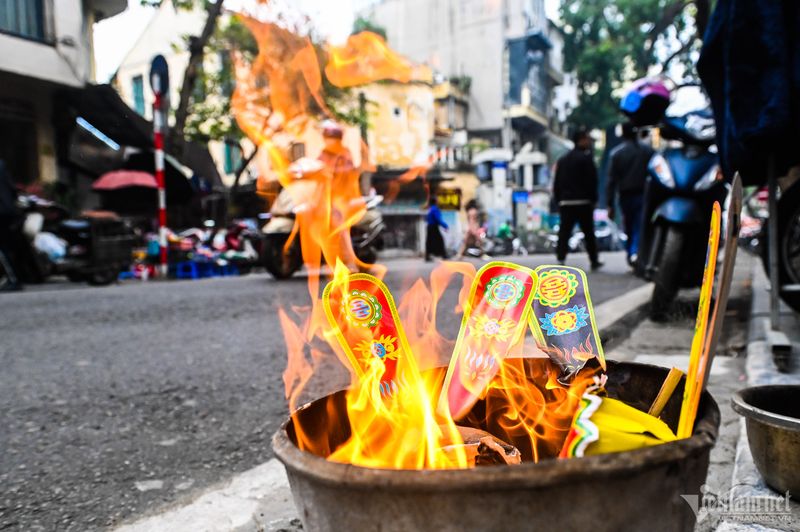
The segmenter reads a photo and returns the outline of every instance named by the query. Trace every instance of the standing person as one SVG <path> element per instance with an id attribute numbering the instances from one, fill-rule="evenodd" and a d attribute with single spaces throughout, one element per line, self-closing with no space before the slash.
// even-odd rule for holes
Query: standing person
<path id="1" fill-rule="evenodd" d="M 431 196 L 429 202 L 429 209 L 427 215 L 427 231 L 425 249 L 425 261 L 430 261 L 432 256 L 438 256 L 444 259 L 447 258 L 444 241 L 441 233 L 438 227 L 442 227 L 445 231 L 449 228 L 447 223 L 443 220 L 441 211 L 438 207 L 438 202 L 436 196 Z"/>
<path id="2" fill-rule="evenodd" d="M 593 212 L 597 199 L 598 180 L 596 167 L 591 152 L 592 140 L 587 131 L 581 128 L 573 136 L 574 148 L 558 160 L 553 185 L 553 195 L 559 209 L 560 219 L 559 237 L 557 248 L 557 259 L 562 265 L 567 257 L 568 243 L 576 222 L 584 233 L 584 240 L 593 271 L 604 265 L 599 261 L 594 230 Z"/>
<path id="3" fill-rule="evenodd" d="M 13 266 L 14 247 L 19 240 L 19 230 L 20 214 L 17 207 L 17 192 L 10 174 L 7 170 L 4 161 L 0 160 L 0 266 L 4 269 L 8 281 L 4 286 L 0 286 L 0 290 L 6 291 L 21 290 L 22 284 Z"/>
<path id="4" fill-rule="evenodd" d="M 467 229 L 463 241 L 456 258 L 459 260 L 462 259 L 468 248 L 472 248 L 480 250 L 483 258 L 487 256 L 482 253 L 483 247 L 484 228 L 481 224 L 480 208 L 478 203 L 474 198 L 466 204 Z"/>
<path id="5" fill-rule="evenodd" d="M 622 128 L 622 134 L 623 142 L 611 151 L 607 187 L 608 215 L 612 220 L 615 216 L 615 196 L 619 193 L 619 203 L 622 213 L 624 230 L 628 237 L 626 249 L 629 264 L 633 265 L 637 262 L 642 220 L 643 197 L 649 162 L 655 151 L 651 147 L 639 142 L 635 128 L 629 123 L 623 123 Z"/>

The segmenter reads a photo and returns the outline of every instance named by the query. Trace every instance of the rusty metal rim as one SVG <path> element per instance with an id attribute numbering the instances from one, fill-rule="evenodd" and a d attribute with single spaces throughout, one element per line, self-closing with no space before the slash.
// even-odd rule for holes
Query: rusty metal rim
<path id="1" fill-rule="evenodd" d="M 788 430 L 800 432 L 800 419 L 775 413 L 752 405 L 748 400 L 750 396 L 756 393 L 779 389 L 795 389 L 800 393 L 800 385 L 765 385 L 746 388 L 735 392 L 731 398 L 732 408 L 738 413 L 746 418 L 755 420 L 762 423 Z"/>
<path id="2" fill-rule="evenodd" d="M 719 409 L 708 392 L 704 392 L 704 407 L 693 436 L 686 439 L 628 452 L 589 456 L 564 460 L 555 459 L 537 463 L 527 463 L 515 466 L 493 466 L 456 470 L 403 470 L 370 468 L 328 461 L 324 458 L 299 449 L 289 438 L 286 430 L 292 418 L 287 418 L 272 438 L 272 447 L 277 457 L 290 471 L 315 478 L 319 482 L 335 486 L 345 486 L 358 489 L 376 489 L 390 487 L 394 490 L 423 491 L 431 492 L 488 489 L 494 490 L 544 487 L 591 478 L 595 480 L 634 473 L 668 463 L 674 463 L 698 456 L 714 445 L 717 431 L 713 420 L 719 418 Z"/>
<path id="3" fill-rule="evenodd" d="M 707 431 L 699 430 L 691 438 L 635 451 L 561 460 L 555 459 L 534 464 L 528 463 L 515 466 L 495 466 L 458 470 L 401 470 L 369 468 L 333 462 L 301 450 L 293 444 L 285 433 L 286 423 L 274 435 L 272 443 L 277 457 L 289 470 L 313 477 L 318 481 L 333 485 L 369 489 L 388 487 L 419 491 L 442 491 L 467 490 L 477 488 L 508 489 L 542 487 L 592 478 L 597 479 L 640 471 L 666 463 L 681 461 L 701 454 L 714 444 L 714 439 Z"/>

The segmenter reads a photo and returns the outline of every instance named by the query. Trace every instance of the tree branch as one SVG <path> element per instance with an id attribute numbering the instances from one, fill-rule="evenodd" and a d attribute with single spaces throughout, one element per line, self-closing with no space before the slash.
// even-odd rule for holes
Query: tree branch
<path id="1" fill-rule="evenodd" d="M 660 19 L 655 23 L 653 27 L 648 33 L 647 39 L 650 43 L 646 46 L 648 54 L 654 47 L 659 35 L 661 35 L 669 26 L 673 24 L 674 19 L 682 12 L 685 7 L 691 3 L 689 0 L 677 0 L 665 8 Z"/>
<path id="2" fill-rule="evenodd" d="M 693 43 L 694 37 L 681 44 L 682 45 L 678 49 L 669 55 L 661 64 L 662 72 L 666 72 L 669 66 L 672 61 L 683 53 L 690 49 Z"/>
<path id="3" fill-rule="evenodd" d="M 185 140 L 184 131 L 188 115 L 189 106 L 193 91 L 198 75 L 198 69 L 203 62 L 205 48 L 215 29 L 222 9 L 223 0 L 216 0 L 216 3 L 207 3 L 207 18 L 203 29 L 199 36 L 190 39 L 189 50 L 190 54 L 188 63 L 184 73 L 183 81 L 179 95 L 179 103 L 175 113 L 175 124 L 171 131 L 170 139 L 172 148 L 179 156 L 182 152 Z"/>
<path id="4" fill-rule="evenodd" d="M 234 182 L 231 188 L 231 196 L 234 197 L 238 189 L 240 183 L 240 179 L 243 174 L 258 152 L 259 148 L 258 146 L 255 146 L 250 154 L 241 161 L 239 166 L 236 171 L 235 176 Z M 241 144 L 239 144 L 240 153 L 244 153 L 244 151 L 241 147 Z"/>

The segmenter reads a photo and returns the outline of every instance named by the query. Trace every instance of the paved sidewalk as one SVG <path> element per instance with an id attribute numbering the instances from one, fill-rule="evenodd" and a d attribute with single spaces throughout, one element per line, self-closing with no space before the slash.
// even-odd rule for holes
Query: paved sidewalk
<path id="1" fill-rule="evenodd" d="M 777 371 L 764 337 L 764 322 L 768 314 L 768 284 L 759 260 L 742 252 L 737 260 L 724 328 L 713 365 L 708 388 L 718 404 L 721 412 L 721 423 L 717 442 L 711 454 L 709 471 L 703 494 L 704 500 L 713 502 L 700 507 L 696 532 L 764 532 L 800 530 L 800 504 L 790 502 L 791 514 L 769 515 L 734 513 L 719 504 L 724 502 L 731 508 L 741 507 L 755 498 L 778 500 L 781 496 L 767 488 L 755 467 L 748 445 L 744 421 L 731 408 L 731 397 L 738 389 L 761 384 L 800 383 L 796 357 L 793 374 L 782 374 Z M 678 306 L 679 314 L 667 324 L 658 324 L 645 320 L 636 327 L 629 338 L 609 354 L 610 358 L 675 367 L 685 370 L 688 366 L 690 346 L 696 309 L 697 291 L 688 291 L 681 294 Z M 800 349 L 800 329 L 797 316 L 784 306 L 782 326 L 795 343 L 795 358 Z"/>
<path id="2" fill-rule="evenodd" d="M 797 356 L 800 352 L 800 317 L 785 306 L 781 306 L 781 327 L 793 343 L 792 364 L 788 373 L 780 373 L 774 363 L 771 352 L 765 338 L 765 331 L 769 321 L 769 302 L 768 281 L 759 263 L 753 268 L 753 299 L 748 341 L 746 370 L 748 386 L 754 386 L 772 384 L 800 384 L 800 369 Z M 766 486 L 754 463 L 748 444 L 746 428 L 744 419 L 739 420 L 739 437 L 736 452 L 730 495 L 732 505 L 741 507 L 749 500 L 757 499 L 779 501 L 783 502 L 783 497 Z M 716 532 L 727 532 L 772 530 L 793 531 L 800 530 L 800 502 L 789 502 L 790 513 L 778 515 L 765 515 L 735 516 L 735 519 L 722 518 Z"/>

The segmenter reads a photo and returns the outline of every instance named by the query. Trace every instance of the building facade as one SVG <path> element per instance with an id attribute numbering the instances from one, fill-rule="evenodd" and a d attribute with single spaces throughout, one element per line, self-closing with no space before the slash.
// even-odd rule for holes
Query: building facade
<path id="1" fill-rule="evenodd" d="M 508 0 L 493 2 L 482 0 L 378 0 L 362 6 L 358 15 L 384 28 L 391 47 L 414 61 L 427 64 L 447 80 L 464 88 L 466 145 L 474 146 L 481 144 L 491 149 L 480 151 L 473 160 L 478 178 L 485 184 L 477 194 L 489 214 L 490 228 L 512 218 L 523 226 L 527 193 L 549 185 L 551 164 L 570 144 L 564 140 L 566 113 L 559 113 L 554 104 L 556 88 L 564 83 L 563 62 L 563 36 L 555 24 L 545 16 L 544 0 Z"/>
<path id="2" fill-rule="evenodd" d="M 551 23 L 545 16 L 543 0 L 512 0 L 493 2 L 481 0 L 378 0 L 362 8 L 358 14 L 386 29 L 388 43 L 393 49 L 415 61 L 427 64 L 450 80 L 469 80 L 469 114 L 467 128 L 471 136 L 484 137 L 492 146 L 515 145 L 520 147 L 531 137 L 536 137 L 548 127 L 553 88 L 562 82 L 560 49 L 554 49 L 550 41 Z M 510 120 L 511 137 L 504 142 L 503 136 Z"/>
<path id="3" fill-rule="evenodd" d="M 123 11 L 127 6 L 127 0 L 6 0 L 0 3 L 0 122 L 0 159 L 4 160 L 14 179 L 22 186 L 47 185 L 57 182 L 59 174 L 58 153 L 66 147 L 59 145 L 58 125 L 54 119 L 61 104 L 59 92 L 66 89 L 83 87 L 94 78 L 92 27 L 95 22 Z"/>

